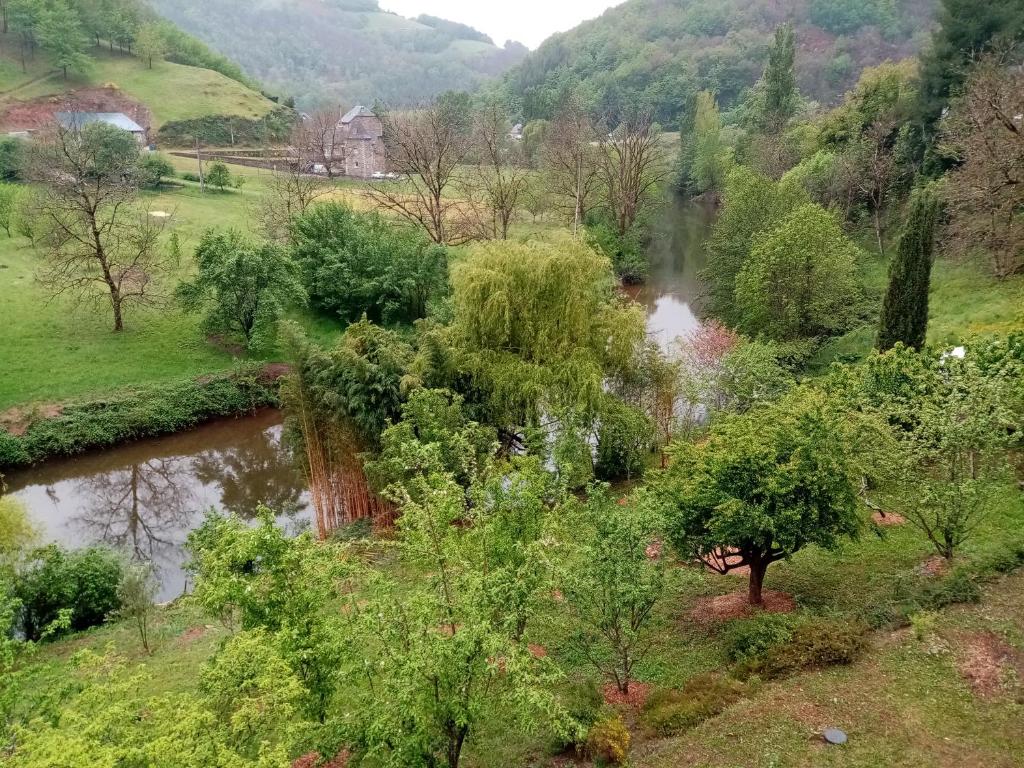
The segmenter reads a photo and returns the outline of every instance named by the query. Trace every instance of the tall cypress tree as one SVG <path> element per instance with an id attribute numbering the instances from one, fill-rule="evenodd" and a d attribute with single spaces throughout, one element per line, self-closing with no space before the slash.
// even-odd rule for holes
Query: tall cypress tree
<path id="1" fill-rule="evenodd" d="M 776 30 L 773 45 L 769 52 L 769 58 L 760 84 L 763 89 L 763 100 L 762 112 L 758 117 L 759 126 L 766 135 L 781 132 L 795 112 L 798 105 L 798 95 L 794 68 L 795 58 L 795 35 L 792 25 L 786 24 Z"/>
<path id="2" fill-rule="evenodd" d="M 935 237 L 940 205 L 938 197 L 928 188 L 921 188 L 912 195 L 908 217 L 900 241 L 898 251 L 890 267 L 889 284 L 883 305 L 876 347 L 883 352 L 899 342 L 918 351 L 923 347 L 927 331 L 929 294 Z"/>

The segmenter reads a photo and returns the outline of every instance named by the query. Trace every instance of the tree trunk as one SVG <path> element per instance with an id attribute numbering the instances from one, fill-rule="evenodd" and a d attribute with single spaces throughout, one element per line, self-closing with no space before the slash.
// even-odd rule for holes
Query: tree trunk
<path id="1" fill-rule="evenodd" d="M 468 730 L 468 726 L 462 726 L 457 728 L 456 733 L 449 736 L 448 755 L 447 754 L 449 768 L 458 768 L 460 760 L 462 747 Z"/>
<path id="2" fill-rule="evenodd" d="M 756 560 L 750 564 L 750 571 L 748 591 L 748 601 L 750 605 L 761 606 L 763 603 L 762 591 L 764 578 L 769 562 L 766 558 L 765 560 Z"/>
<path id="3" fill-rule="evenodd" d="M 112 293 L 111 298 L 114 317 L 114 332 L 122 332 L 124 328 L 123 322 L 122 307 L 122 300 L 117 294 Z"/>

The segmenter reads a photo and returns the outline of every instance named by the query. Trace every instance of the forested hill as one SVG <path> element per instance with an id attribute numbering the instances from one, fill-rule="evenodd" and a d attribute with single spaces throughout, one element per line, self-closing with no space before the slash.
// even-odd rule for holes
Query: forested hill
<path id="1" fill-rule="evenodd" d="M 506 75 L 504 88 L 520 102 L 526 119 L 550 117 L 553 108 L 570 88 L 600 111 L 614 111 L 624 106 L 640 105 L 653 110 L 659 122 L 674 125 L 684 105 L 698 90 L 711 89 L 725 108 L 735 103 L 741 92 L 760 77 L 773 31 L 781 24 L 791 22 L 797 31 L 799 87 L 804 96 L 831 103 L 853 85 L 863 67 L 914 54 L 927 42 L 936 0 L 630 0 L 567 32 L 553 36 Z"/>
<path id="2" fill-rule="evenodd" d="M 419 103 L 447 89 L 472 90 L 487 80 L 498 76 L 523 59 L 528 49 L 515 42 L 499 48 L 487 36 L 467 26 L 431 16 L 408 19 L 380 9 L 376 0 L 150 0 L 153 8 L 224 55 L 239 63 L 247 73 L 277 90 L 293 94 L 302 108 L 324 103 L 372 103 L 378 100 L 398 106 Z"/>

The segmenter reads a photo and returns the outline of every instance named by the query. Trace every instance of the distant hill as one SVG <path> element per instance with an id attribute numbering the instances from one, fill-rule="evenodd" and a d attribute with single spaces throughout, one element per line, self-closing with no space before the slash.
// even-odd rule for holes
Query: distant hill
<path id="1" fill-rule="evenodd" d="M 446 90 L 472 90 L 509 69 L 524 58 L 528 50 L 517 42 L 498 48 L 489 37 L 463 24 L 425 15 L 414 20 L 381 10 L 375 0 L 149 0 L 155 10 L 220 53 L 240 64 L 247 74 L 267 84 L 274 91 L 293 95 L 301 106 L 386 102 L 395 106 L 415 104 Z"/>
<path id="2" fill-rule="evenodd" d="M 827 103 L 835 101 L 855 82 L 861 69 L 888 59 L 900 59 L 917 53 L 927 40 L 937 0 L 630 0 L 567 32 L 551 37 L 504 77 L 503 89 L 520 103 L 525 118 L 548 117 L 567 91 L 577 92 L 599 111 L 615 112 L 625 105 L 642 105 L 654 111 L 659 121 L 674 126 L 684 104 L 700 89 L 714 90 L 725 107 L 732 105 L 761 75 L 771 34 L 779 24 L 792 22 L 797 32 L 799 86 L 805 96 Z"/>

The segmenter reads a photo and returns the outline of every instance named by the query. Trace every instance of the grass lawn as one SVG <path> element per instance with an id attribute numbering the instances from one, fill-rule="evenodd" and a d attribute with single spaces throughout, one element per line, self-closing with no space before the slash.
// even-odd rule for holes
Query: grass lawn
<path id="1" fill-rule="evenodd" d="M 125 332 L 113 334 L 109 307 L 88 305 L 77 307 L 65 296 L 51 300 L 33 278 L 39 255 L 25 239 L 0 237 L 0 314 L 5 320 L 4 342 L 0 346 L 0 411 L 29 403 L 50 402 L 103 394 L 124 386 L 179 380 L 233 367 L 233 355 L 207 342 L 200 333 L 198 316 L 184 314 L 172 301 L 127 312 Z M 142 195 L 141 203 L 147 210 L 171 213 L 166 231 L 178 233 L 184 261 L 178 270 L 161 278 L 163 294 L 170 295 L 177 283 L 190 270 L 191 254 L 203 231 L 210 227 L 236 227 L 249 231 L 249 210 L 258 200 L 263 188 L 258 177 L 253 177 L 239 190 L 201 194 L 195 184 Z M 316 339 L 329 340 L 341 330 L 339 324 L 301 312 L 298 316 Z"/>
<path id="2" fill-rule="evenodd" d="M 12 33 L 0 38 L 0 108 L 19 102 L 64 93 L 73 89 L 102 87 L 113 84 L 127 96 L 146 105 L 153 112 L 154 130 L 166 122 L 212 115 L 233 115 L 249 118 L 260 118 L 276 106 L 259 93 L 215 71 L 167 62 L 155 62 L 151 70 L 141 59 L 100 48 L 88 48 L 93 64 L 87 73 L 69 73 L 67 81 L 42 52 L 27 61 L 25 73 L 17 56 L 18 45 Z"/>

